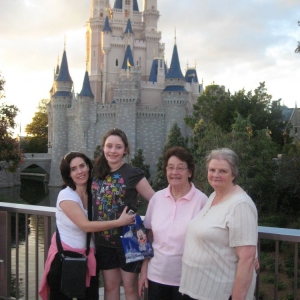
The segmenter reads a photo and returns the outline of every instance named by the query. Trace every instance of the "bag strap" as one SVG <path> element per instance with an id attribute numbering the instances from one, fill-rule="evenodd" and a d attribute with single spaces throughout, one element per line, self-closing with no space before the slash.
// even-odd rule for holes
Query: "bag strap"
<path id="1" fill-rule="evenodd" d="M 62 246 L 59 231 L 57 225 L 56 228 L 56 242 L 59 254 L 60 254 L 61 258 L 62 258 L 66 257 L 64 255 Z M 88 194 L 88 220 L 92 221 L 92 196 L 90 191 Z M 90 255 L 89 254 L 90 248 L 91 232 L 89 232 L 88 234 L 87 232 L 86 250 L 86 256 Z"/>

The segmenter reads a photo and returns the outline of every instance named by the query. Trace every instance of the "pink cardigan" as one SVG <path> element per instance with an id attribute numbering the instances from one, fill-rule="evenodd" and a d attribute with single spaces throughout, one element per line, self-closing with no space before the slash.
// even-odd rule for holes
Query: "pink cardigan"
<path id="1" fill-rule="evenodd" d="M 55 232 L 52 237 L 47 259 L 45 263 L 44 273 L 41 282 L 39 290 L 39 294 L 40 296 L 43 300 L 47 300 L 50 289 L 47 282 L 47 276 L 50 270 L 50 267 L 53 260 L 58 251 L 56 243 L 56 232 Z M 95 276 L 96 274 L 96 261 L 94 253 L 95 253 L 95 249 L 90 247 L 90 251 L 88 257 L 88 268 L 86 276 L 86 286 L 88 287 L 90 286 L 90 282 L 91 276 Z M 85 255 L 85 250 L 87 249 L 83 249 L 73 248 L 62 242 L 62 246 L 64 250 L 69 251 L 77 252 L 81 254 Z"/>

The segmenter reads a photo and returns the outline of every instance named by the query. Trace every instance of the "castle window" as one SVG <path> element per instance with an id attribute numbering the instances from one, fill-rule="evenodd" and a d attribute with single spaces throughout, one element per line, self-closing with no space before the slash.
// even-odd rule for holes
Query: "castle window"
<path id="1" fill-rule="evenodd" d="M 125 10 L 125 18 L 129 17 L 129 11 L 127 10 Z"/>
<path id="2" fill-rule="evenodd" d="M 130 0 L 125 0 L 125 5 L 130 5 Z"/>
<path id="3" fill-rule="evenodd" d="M 116 66 L 118 66 L 118 59 L 116 59 Z"/>
<path id="4" fill-rule="evenodd" d="M 100 15 L 101 19 L 103 17 L 103 13 L 101 11 Z"/>
<path id="5" fill-rule="evenodd" d="M 139 63 L 138 60 L 136 64 L 137 64 L 138 67 Z"/>
<path id="6" fill-rule="evenodd" d="M 297 127 L 295 127 L 295 135 L 297 132 Z"/>

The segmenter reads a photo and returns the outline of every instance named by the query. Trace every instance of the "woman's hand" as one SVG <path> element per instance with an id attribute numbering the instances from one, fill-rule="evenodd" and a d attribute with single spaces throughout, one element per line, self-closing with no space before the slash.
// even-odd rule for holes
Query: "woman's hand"
<path id="1" fill-rule="evenodd" d="M 121 215 L 118 220 L 120 222 L 120 226 L 129 225 L 134 223 L 135 221 L 135 215 L 136 214 L 132 215 L 127 214 L 127 209 L 128 207 L 126 206 L 123 211 Z"/>
<path id="2" fill-rule="evenodd" d="M 145 288 L 148 288 L 148 284 L 147 273 L 149 259 L 145 259 L 143 262 L 139 278 L 138 285 L 139 297 L 143 298 L 143 293 Z"/>

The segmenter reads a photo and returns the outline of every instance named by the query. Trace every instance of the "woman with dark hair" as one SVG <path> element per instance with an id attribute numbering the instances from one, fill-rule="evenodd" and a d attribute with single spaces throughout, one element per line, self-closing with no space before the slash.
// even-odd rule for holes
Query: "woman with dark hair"
<path id="1" fill-rule="evenodd" d="M 152 245 L 154 252 L 154 257 L 149 260 L 144 260 L 139 281 L 139 293 L 141 297 L 143 293 L 143 287 L 148 287 L 148 300 L 180 300 L 185 299 L 179 291 L 182 261 L 183 249 L 186 227 L 189 221 L 200 211 L 207 201 L 207 196 L 197 189 L 192 182 L 195 170 L 195 166 L 192 154 L 184 148 L 180 147 L 173 147 L 166 151 L 163 158 L 163 170 L 165 171 L 169 185 L 167 188 L 157 192 L 150 200 L 144 221 L 144 225 L 149 231 L 149 239 L 152 235 L 153 240 Z"/>
<path id="2" fill-rule="evenodd" d="M 103 154 L 96 159 L 94 166 L 94 173 L 95 177 L 92 183 L 92 190 L 94 209 L 94 219 L 104 221 L 115 220 L 119 218 L 125 206 L 131 207 L 137 205 L 137 195 L 139 194 L 148 201 L 154 193 L 146 178 L 142 170 L 123 162 L 123 158 L 129 154 L 129 144 L 125 133 L 119 129 L 112 129 L 106 133 L 103 139 L 102 146 Z M 138 275 L 140 271 L 141 262 L 126 263 L 120 236 L 122 235 L 122 228 L 117 226 L 112 229 L 95 233 L 96 255 L 98 269 L 102 271 L 104 282 L 104 300 L 115 300 L 120 298 L 120 285 L 122 280 L 125 292 L 126 300 L 138 300 Z"/>
<path id="3" fill-rule="evenodd" d="M 67 153 L 61 161 L 60 169 L 64 185 L 58 196 L 56 207 L 56 224 L 60 237 L 63 249 L 65 251 L 73 252 L 85 255 L 87 236 L 87 232 L 96 232 L 119 226 L 130 224 L 134 221 L 134 216 L 129 216 L 126 212 L 126 207 L 123 211 L 119 219 L 107 222 L 89 221 L 87 216 L 88 202 L 92 205 L 91 198 L 91 180 L 92 162 L 85 154 L 76 151 Z M 69 298 L 60 291 L 61 281 L 61 272 L 62 264 L 60 256 L 58 252 L 56 241 L 56 233 L 54 233 L 48 253 L 48 256 L 45 265 L 45 269 L 39 292 L 42 299 L 47 300 L 50 292 L 50 300 L 69 300 Z M 98 277 L 96 273 L 96 262 L 94 252 L 94 241 L 91 239 L 88 260 L 87 285 L 85 299 L 90 300 L 98 299 L 98 289 L 99 291 Z"/>
<path id="4" fill-rule="evenodd" d="M 206 160 L 208 182 L 213 187 L 214 191 L 210 196 L 205 206 L 193 220 L 187 226 L 182 272 L 180 287 L 180 292 L 188 295 L 190 299 L 204 299 L 225 300 L 230 299 L 253 300 L 256 280 L 255 268 L 259 265 L 256 259 L 256 249 L 258 237 L 257 218 L 257 211 L 255 205 L 249 196 L 236 182 L 238 174 L 238 158 L 235 152 L 227 148 L 211 150 Z"/>

